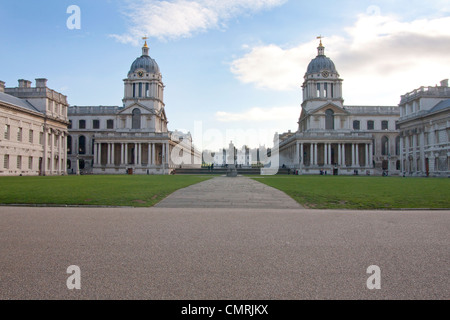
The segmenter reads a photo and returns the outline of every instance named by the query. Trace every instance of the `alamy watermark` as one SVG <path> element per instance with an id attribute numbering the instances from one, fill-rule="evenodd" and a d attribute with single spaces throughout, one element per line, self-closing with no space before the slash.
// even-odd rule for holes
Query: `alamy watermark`
<path id="1" fill-rule="evenodd" d="M 81 29 L 81 11 L 79 6 L 75 5 L 71 5 L 67 8 L 66 13 L 68 14 L 72 14 L 67 18 L 66 25 L 69 30 L 79 29 L 77 30 Z"/>
<path id="2" fill-rule="evenodd" d="M 368 267 L 366 272 L 371 275 L 367 280 L 366 284 L 368 289 L 371 290 L 380 290 L 381 288 L 381 271 L 380 267 L 375 265 L 372 265 Z"/>
<path id="3" fill-rule="evenodd" d="M 67 274 L 71 274 L 68 278 L 66 282 L 67 288 L 70 290 L 76 289 L 79 290 L 81 289 L 81 272 L 80 267 L 75 265 L 72 265 L 67 268 Z"/>

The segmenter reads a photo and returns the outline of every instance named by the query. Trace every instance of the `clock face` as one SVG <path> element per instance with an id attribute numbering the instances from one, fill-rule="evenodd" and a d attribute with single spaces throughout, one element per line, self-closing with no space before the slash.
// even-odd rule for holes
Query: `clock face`
<path id="1" fill-rule="evenodd" d="M 143 71 L 139 71 L 138 74 L 139 77 L 143 77 L 144 73 Z"/>
<path id="2" fill-rule="evenodd" d="M 328 71 L 323 71 L 322 74 L 323 77 L 326 78 L 330 75 L 329 74 Z"/>

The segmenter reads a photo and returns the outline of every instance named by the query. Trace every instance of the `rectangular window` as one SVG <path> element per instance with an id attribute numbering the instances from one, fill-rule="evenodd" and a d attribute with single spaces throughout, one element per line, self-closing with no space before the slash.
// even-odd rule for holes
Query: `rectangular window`
<path id="1" fill-rule="evenodd" d="M 326 83 L 324 83 L 324 92 L 323 90 L 324 94 L 324 97 L 328 97 L 328 84 Z"/>
<path id="2" fill-rule="evenodd" d="M 136 85 L 137 84 L 133 83 L 133 97 L 136 97 Z"/>
<path id="3" fill-rule="evenodd" d="M 330 84 L 331 88 L 331 98 L 334 98 L 334 84 Z"/>
<path id="4" fill-rule="evenodd" d="M 4 155 L 4 166 L 3 164 L 4 169 L 9 169 L 9 155 Z"/>
<path id="5" fill-rule="evenodd" d="M 34 133 L 33 130 L 29 130 L 29 143 L 33 143 L 33 137 Z"/>
<path id="6" fill-rule="evenodd" d="M 114 127 L 114 120 L 107 120 L 107 129 L 113 129 Z"/>
<path id="7" fill-rule="evenodd" d="M 68 129 L 72 129 L 72 120 L 69 120 L 69 122 Z"/>
<path id="8" fill-rule="evenodd" d="M 22 128 L 18 128 L 17 135 L 17 141 L 21 142 L 22 140 Z"/>
<path id="9" fill-rule="evenodd" d="M 54 147 L 57 147 L 58 145 L 58 136 L 55 135 L 54 138 Z"/>
<path id="10" fill-rule="evenodd" d="M 367 122 L 367 130 L 374 130 L 374 121 L 370 120 L 368 121 Z"/>
<path id="11" fill-rule="evenodd" d="M 39 135 L 39 144 L 43 145 L 43 141 L 44 143 L 43 138 L 43 132 L 40 132 Z"/>
<path id="12" fill-rule="evenodd" d="M 22 156 L 17 156 L 17 169 L 21 169 L 22 167 Z"/>
<path id="13" fill-rule="evenodd" d="M 100 121 L 98 120 L 93 120 L 93 129 L 99 129 L 100 127 Z"/>
<path id="14" fill-rule="evenodd" d="M 142 83 L 139 83 L 139 97 L 142 97 Z"/>
<path id="15" fill-rule="evenodd" d="M 10 138 L 10 125 L 5 125 L 4 139 L 9 140 Z"/>
<path id="16" fill-rule="evenodd" d="M 28 169 L 31 170 L 32 170 L 33 166 L 33 157 L 29 157 L 28 160 Z"/>
<path id="17" fill-rule="evenodd" d="M 84 120 L 79 120 L 79 129 L 85 129 L 86 127 L 86 121 Z"/>
<path id="18" fill-rule="evenodd" d="M 146 97 L 150 97 L 149 87 L 149 83 L 146 83 L 146 90 L 145 88 Z"/>
<path id="19" fill-rule="evenodd" d="M 320 83 L 317 83 L 317 90 L 316 97 L 320 97 Z"/>
<path id="20" fill-rule="evenodd" d="M 356 130 L 360 130 L 360 121 L 356 120 L 354 121 L 353 122 L 353 129 Z"/>
<path id="21" fill-rule="evenodd" d="M 382 121 L 382 130 L 388 130 L 388 121 Z"/>

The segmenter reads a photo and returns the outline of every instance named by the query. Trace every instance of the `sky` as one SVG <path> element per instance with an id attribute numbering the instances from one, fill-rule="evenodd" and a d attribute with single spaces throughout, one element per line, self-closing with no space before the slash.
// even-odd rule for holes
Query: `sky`
<path id="1" fill-rule="evenodd" d="M 133 61 L 141 55 L 142 37 L 147 35 L 151 57 L 157 61 L 163 76 L 165 108 L 171 131 L 178 130 L 192 133 L 197 148 L 213 150 L 228 146 L 230 140 L 237 146 L 272 146 L 274 134 L 297 130 L 297 123 L 301 110 L 303 78 L 309 62 L 317 56 L 318 35 L 324 36 L 325 54 L 333 60 L 343 80 L 344 105 L 398 105 L 401 95 L 423 86 L 434 86 L 450 76 L 450 0 L 371 0 L 312 1 L 294 0 L 95 0 L 64 0 L 20 1 L 0 0 L 0 27 L 2 31 L 2 43 L 0 53 L 0 80 L 5 81 L 7 87 L 16 87 L 18 79 L 28 79 L 47 78 L 49 87 L 66 95 L 70 105 L 122 105 L 123 82 Z M 72 4 L 79 7 L 79 28 L 69 28 L 74 12 L 68 9 Z"/>

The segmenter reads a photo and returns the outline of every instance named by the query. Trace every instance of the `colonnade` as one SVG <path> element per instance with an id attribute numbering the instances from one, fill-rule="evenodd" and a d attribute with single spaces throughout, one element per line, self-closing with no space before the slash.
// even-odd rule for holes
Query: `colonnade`
<path id="1" fill-rule="evenodd" d="M 94 147 L 94 165 L 105 165 L 109 166 L 114 165 L 126 166 L 131 164 L 139 166 L 154 166 L 169 162 L 169 157 L 167 156 L 169 152 L 169 143 L 167 142 L 150 143 L 132 142 L 134 143 L 126 142 L 117 143 L 113 142 L 104 143 L 100 142 L 95 142 Z M 120 163 L 117 163 L 116 159 L 119 159 L 116 155 L 116 145 L 120 146 Z M 144 154 L 144 146 L 146 146 L 147 157 L 146 158 L 147 162 L 143 162 Z M 102 158 L 102 154 L 106 153 L 106 164 Z M 133 152 L 133 154 L 129 154 L 129 152 Z M 104 149 L 106 146 L 106 151 Z"/>

